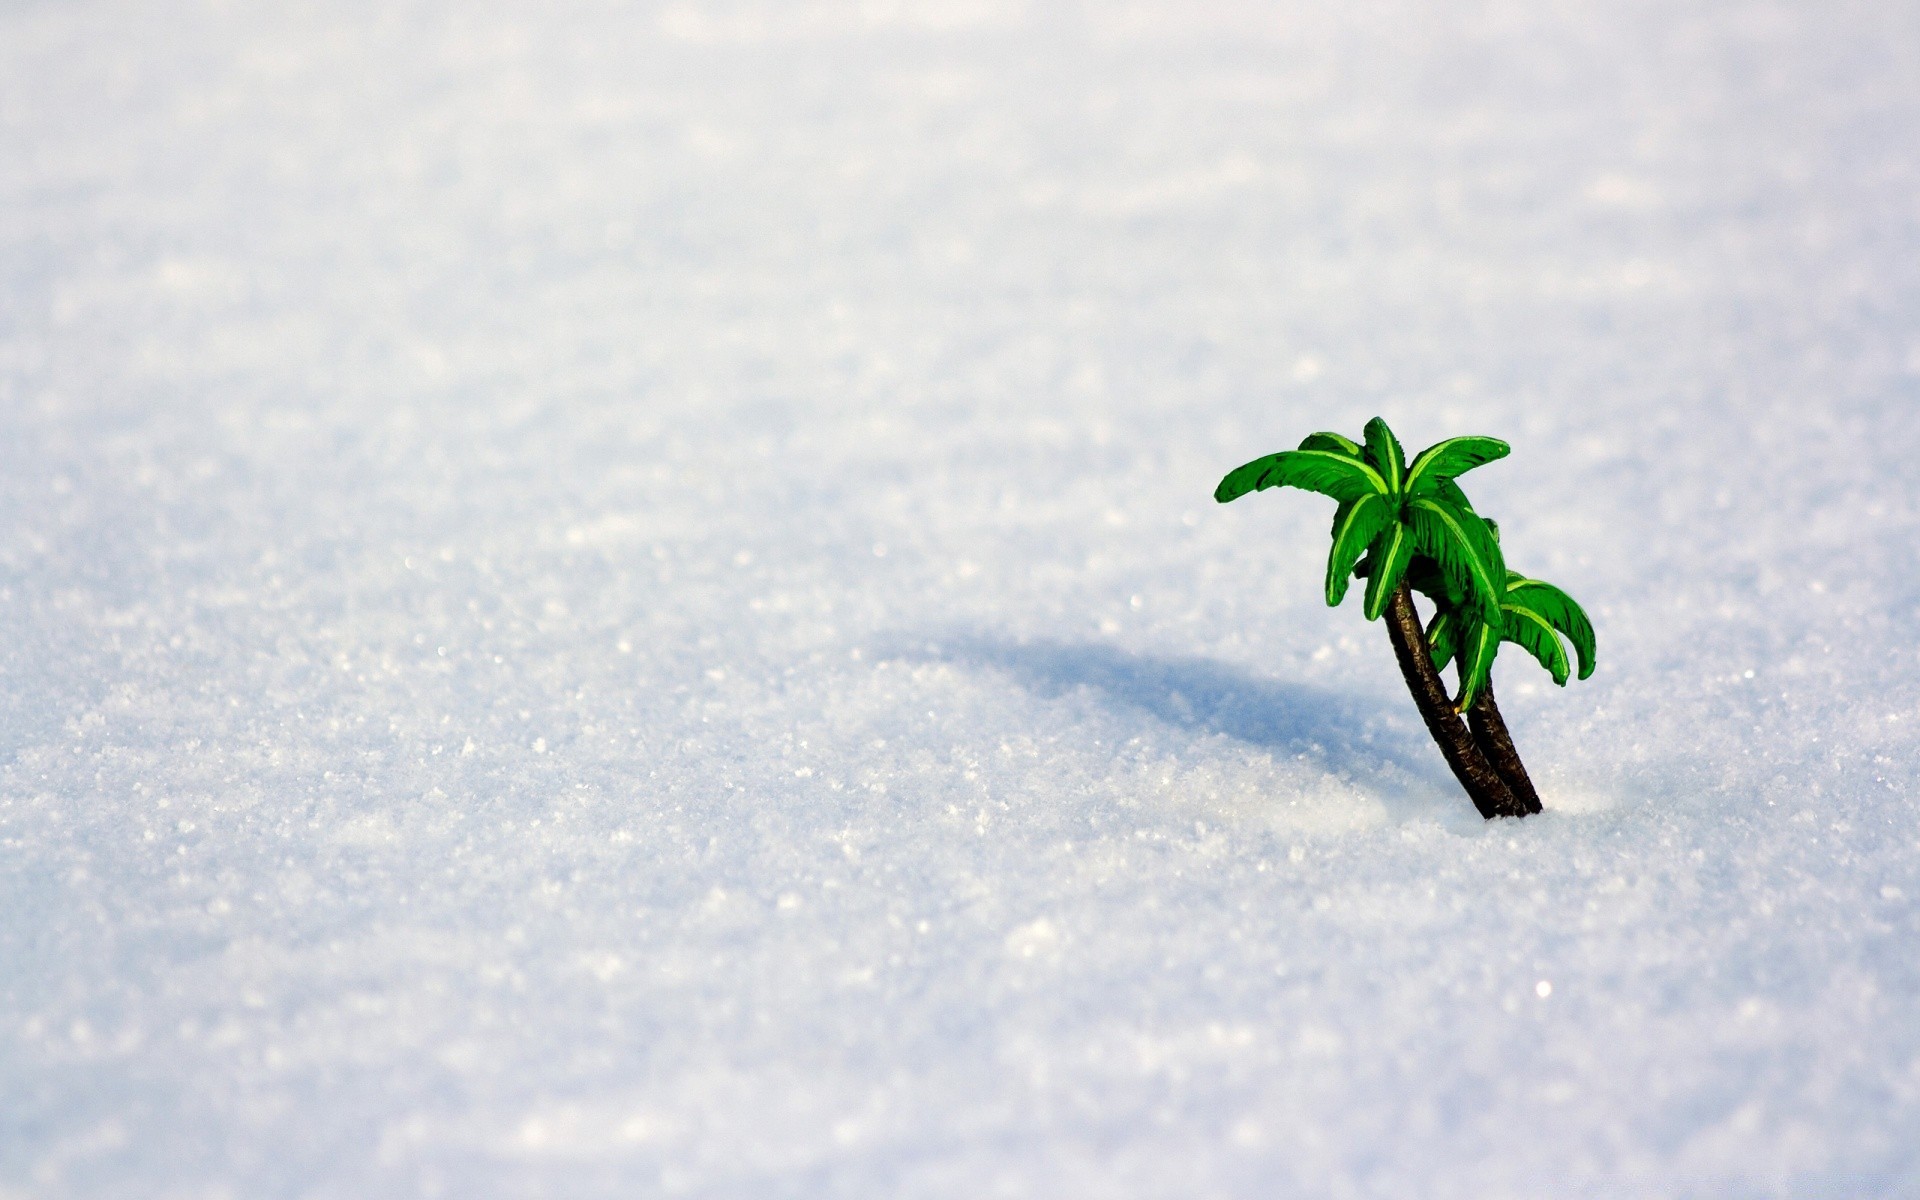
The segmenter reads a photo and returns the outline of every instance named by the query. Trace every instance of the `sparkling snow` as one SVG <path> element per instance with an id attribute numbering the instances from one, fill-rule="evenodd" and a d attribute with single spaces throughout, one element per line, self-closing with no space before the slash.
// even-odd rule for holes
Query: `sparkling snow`
<path id="1" fill-rule="evenodd" d="M 1362 3 L 720 0 L 711 3 L 15 0 L 0 4 L 0 1197 L 1920 1196 L 1920 18 L 1885 0 L 1387 0 Z M 1318 599 L 1329 503 L 1294 491 L 1211 504 L 1226 468 L 1379 412 L 1413 444 L 1464 431 L 1509 437 L 1516 454 L 1468 480 L 1518 565 L 1564 585 L 1595 615 L 1601 671 L 1563 692 L 1515 653 L 1502 660 L 1502 696 L 1550 811 L 1527 822 L 1479 822 L 1422 731 L 1380 628 Z"/>

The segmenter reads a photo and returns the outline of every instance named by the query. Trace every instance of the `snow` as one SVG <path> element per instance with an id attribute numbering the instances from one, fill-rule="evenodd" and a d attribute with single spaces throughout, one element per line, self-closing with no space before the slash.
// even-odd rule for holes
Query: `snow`
<path id="1" fill-rule="evenodd" d="M 1042 3 L 1038 0 L 236 4 L 20 0 L 0 6 L 0 1196 L 1887 1196 L 1920 1194 L 1920 495 L 1920 207 L 1920 25 L 1907 5 L 1706 0 Z M 1415 446 L 1464 431 L 1509 437 L 1516 453 L 1467 480 L 1519 566 L 1562 584 L 1595 615 L 1601 671 L 1562 693 L 1520 656 L 1503 656 L 1500 693 L 1549 808 L 1526 822 L 1479 822 L 1424 736 L 1380 628 L 1319 601 L 1328 503 L 1293 491 L 1212 505 L 1223 471 L 1323 427 L 1352 433 L 1378 412 Z"/>

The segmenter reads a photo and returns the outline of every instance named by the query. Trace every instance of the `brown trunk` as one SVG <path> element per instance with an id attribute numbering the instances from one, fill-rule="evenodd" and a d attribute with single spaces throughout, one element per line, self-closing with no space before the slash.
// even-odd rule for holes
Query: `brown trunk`
<path id="1" fill-rule="evenodd" d="M 1474 740 L 1484 755 L 1529 814 L 1542 812 L 1542 804 L 1513 742 L 1499 709 L 1489 680 L 1469 709 L 1468 722 Z"/>
<path id="2" fill-rule="evenodd" d="M 1429 656 L 1425 636 L 1407 584 L 1403 582 L 1394 593 L 1386 613 L 1388 630 L 1403 676 L 1429 731 L 1464 790 L 1484 818 L 1527 815 L 1527 809 L 1492 766 L 1453 707 L 1443 683 Z"/>

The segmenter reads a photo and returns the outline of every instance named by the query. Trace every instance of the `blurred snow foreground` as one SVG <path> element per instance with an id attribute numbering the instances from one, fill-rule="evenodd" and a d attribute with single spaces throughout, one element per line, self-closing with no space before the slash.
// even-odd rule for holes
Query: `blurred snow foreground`
<path id="1" fill-rule="evenodd" d="M 1920 330 L 1920 23 L 1904 4 L 1482 0 L 1387 3 L 206 3 L 10 0 L 0 29 L 0 1197 L 1920 1196 Z M 1600 625 L 1601 674 L 1563 693 L 1520 656 L 1502 663 L 1502 695 L 1548 800 L 1544 817 L 1483 825 L 1424 738 L 1381 629 L 1319 600 L 1327 503 L 1291 491 L 1217 509 L 1208 493 L 1228 467 L 1380 413 L 1413 442 L 1490 432 L 1517 451 L 1473 480 L 1516 562 L 1568 586 Z"/>

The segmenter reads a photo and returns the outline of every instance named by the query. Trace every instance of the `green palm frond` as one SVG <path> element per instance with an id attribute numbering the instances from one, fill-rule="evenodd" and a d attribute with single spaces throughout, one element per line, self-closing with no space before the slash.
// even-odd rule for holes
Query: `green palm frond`
<path id="1" fill-rule="evenodd" d="M 1395 523 L 1395 513 L 1385 498 L 1376 493 L 1342 505 L 1337 512 L 1332 533 L 1332 543 L 1326 575 L 1326 595 L 1328 606 L 1337 606 L 1344 598 L 1357 561 L 1388 525 Z"/>
<path id="2" fill-rule="evenodd" d="M 1522 607 L 1541 618 L 1550 629 L 1566 638 L 1572 645 L 1578 658 L 1578 678 L 1584 680 L 1592 676 L 1596 663 L 1596 639 L 1591 621 L 1580 605 L 1559 588 L 1540 580 L 1515 576 L 1510 578 L 1502 607 L 1515 606 Z"/>
<path id="3" fill-rule="evenodd" d="M 1442 482 L 1450 483 L 1466 471 L 1505 457 L 1512 451 L 1509 444 L 1499 439 L 1476 436 L 1466 436 L 1445 440 L 1426 449 L 1417 456 L 1408 470 L 1404 487 L 1411 495 L 1434 489 Z"/>
<path id="4" fill-rule="evenodd" d="M 1405 521 L 1394 520 L 1378 535 L 1369 551 L 1373 566 L 1368 579 L 1364 600 L 1364 614 L 1367 620 L 1376 620 L 1382 615 L 1401 581 L 1416 549 L 1416 537 Z"/>
<path id="5" fill-rule="evenodd" d="M 1403 493 L 1406 489 L 1406 458 L 1400 443 L 1383 419 L 1375 417 L 1366 424 L 1364 432 L 1365 445 L 1364 452 L 1365 461 L 1387 482 L 1389 493 Z"/>
<path id="6" fill-rule="evenodd" d="M 1456 700 L 1456 708 L 1463 713 L 1468 709 L 1490 678 L 1492 667 L 1503 639 L 1501 629 L 1479 621 L 1468 621 L 1462 630 L 1457 655 L 1457 671 L 1460 681 L 1460 693 Z"/>
<path id="7" fill-rule="evenodd" d="M 1390 491 L 1384 479 L 1372 467 L 1337 452 L 1325 450 L 1295 450 L 1272 454 L 1245 464 L 1226 475 L 1216 490 L 1215 499 L 1223 504 L 1253 491 L 1274 487 L 1289 486 L 1326 495 L 1342 503 L 1357 500 L 1368 494 L 1386 494 Z"/>
<path id="8" fill-rule="evenodd" d="M 1570 673 L 1570 663 L 1565 649 L 1551 624 L 1538 612 L 1522 605 L 1506 604 L 1503 608 L 1502 638 L 1521 646 L 1534 656 L 1560 686 L 1565 686 Z"/>

